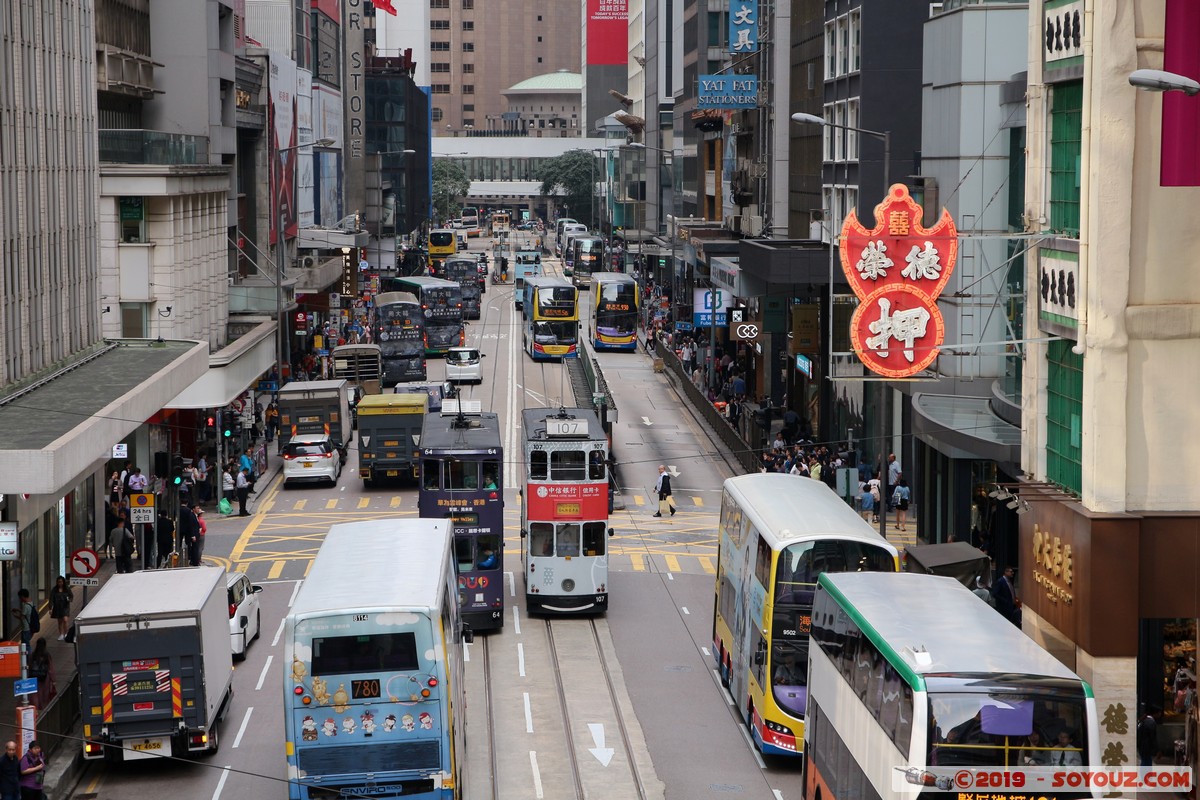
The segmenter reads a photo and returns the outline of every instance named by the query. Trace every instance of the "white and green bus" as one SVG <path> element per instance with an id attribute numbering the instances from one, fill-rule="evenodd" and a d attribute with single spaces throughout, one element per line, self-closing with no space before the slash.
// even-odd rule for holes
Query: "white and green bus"
<path id="1" fill-rule="evenodd" d="M 820 575 L 813 607 L 804 753 L 806 800 L 914 798 L 922 794 L 946 791 L 929 769 L 995 768 L 987 774 L 1024 780 L 1005 768 L 1063 765 L 1082 766 L 1100 762 L 1096 703 L 1089 685 L 953 578 L 921 574 L 824 574 Z M 1088 796 L 1075 792 L 1058 794 L 1030 787 L 1038 797 L 1056 798 Z"/>
<path id="2" fill-rule="evenodd" d="M 803 741 L 811 606 L 819 573 L 830 571 L 896 571 L 898 564 L 897 551 L 824 483 L 808 478 L 774 472 L 734 477 L 725 481 L 718 529 L 719 543 L 713 635 L 713 654 L 722 684 L 727 687 L 758 749 L 769 755 L 799 756 Z"/>

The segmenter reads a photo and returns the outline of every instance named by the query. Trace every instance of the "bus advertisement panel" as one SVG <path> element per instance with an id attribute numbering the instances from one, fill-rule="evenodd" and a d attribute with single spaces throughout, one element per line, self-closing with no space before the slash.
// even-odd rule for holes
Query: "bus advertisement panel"
<path id="1" fill-rule="evenodd" d="M 465 345 L 465 331 L 463 317 L 462 288 L 458 283 L 430 277 L 384 278 L 384 288 L 390 291 L 410 292 L 418 297 L 425 323 L 425 352 L 429 355 L 443 355 L 452 347 Z"/>
<path id="2" fill-rule="evenodd" d="M 360 796 L 413 797 L 446 799 L 471 797 L 467 781 L 463 644 L 472 637 L 460 622 L 448 524 L 442 520 L 391 518 L 332 525 L 284 621 L 284 656 L 289 667 L 281 671 L 288 796 L 293 800 Z"/>
<path id="3" fill-rule="evenodd" d="M 557 358 L 573 358 L 578 356 L 578 289 L 562 278 L 543 278 L 526 279 L 523 315 L 527 318 L 523 327 L 523 346 L 533 360 L 545 360 Z"/>
<path id="4" fill-rule="evenodd" d="M 527 479 L 522 503 L 522 564 L 525 577 L 527 610 L 532 613 L 575 614 L 605 612 L 608 606 L 607 576 L 608 572 L 607 539 L 612 533 L 608 526 L 608 442 L 595 411 L 587 409 L 563 409 L 535 408 L 522 411 L 522 428 Z"/>
<path id="5" fill-rule="evenodd" d="M 426 415 L 420 436 L 421 470 L 418 510 L 423 518 L 449 518 L 453 527 L 455 564 L 461 615 L 473 630 L 501 629 L 504 621 L 504 537 L 503 453 L 500 426 L 495 413 L 460 414 L 454 411 Z"/>
<path id="6" fill-rule="evenodd" d="M 418 298 L 410 292 L 384 292 L 375 297 L 376 336 L 383 362 L 382 375 L 382 385 L 387 388 L 403 382 L 426 380 L 426 370 L 424 317 Z"/>
<path id="7" fill-rule="evenodd" d="M 462 289 L 463 307 L 464 317 L 468 319 L 481 319 L 481 297 L 482 293 L 478 278 L 478 269 L 477 262 L 473 259 L 457 256 L 446 259 L 442 267 L 440 277 L 446 280 L 458 283 Z"/>
<path id="8" fill-rule="evenodd" d="M 640 305 L 640 290 L 634 277 L 621 273 L 599 272 L 593 274 L 591 284 L 594 308 L 590 338 L 596 350 L 636 350 L 638 316 Z"/>
<path id="9" fill-rule="evenodd" d="M 760 473 L 725 480 L 718 529 L 719 548 L 717 571 L 713 653 L 723 684 L 727 686 L 757 748 L 765 754 L 798 756 L 802 749 L 807 678 L 802 666 L 792 671 L 782 682 L 774 679 L 777 665 L 807 664 L 813 598 L 818 576 L 825 572 L 865 571 L 894 572 L 898 567 L 898 551 L 825 484 L 804 477 L 778 473 Z"/>

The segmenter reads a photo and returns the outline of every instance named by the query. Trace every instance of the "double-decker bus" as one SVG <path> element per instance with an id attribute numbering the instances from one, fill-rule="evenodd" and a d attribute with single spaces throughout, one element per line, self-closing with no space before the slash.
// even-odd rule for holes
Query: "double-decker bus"
<path id="1" fill-rule="evenodd" d="M 591 322 L 591 340 L 595 350 L 637 350 L 637 324 L 640 305 L 640 289 L 634 277 L 623 273 L 607 272 L 597 272 L 592 275 L 591 284 L 594 311 Z"/>
<path id="2" fill-rule="evenodd" d="M 575 408 L 525 408 L 522 413 L 526 478 L 521 509 L 522 564 L 525 580 L 527 609 L 530 613 L 569 614 L 605 612 L 608 607 L 608 555 L 607 550 L 609 502 L 608 487 L 608 441 L 594 410 Z"/>
<path id="3" fill-rule="evenodd" d="M 463 309 L 464 317 L 468 319 L 481 319 L 481 288 L 479 282 L 477 260 L 459 255 L 445 259 L 438 276 L 446 280 L 458 283 L 462 289 Z"/>
<path id="4" fill-rule="evenodd" d="M 479 235 L 480 220 L 478 207 L 463 207 L 459 218 L 461 222 L 461 226 L 465 230 L 468 237 L 477 236 Z"/>
<path id="5" fill-rule="evenodd" d="M 377 295 L 375 299 L 375 314 L 376 336 L 382 359 L 382 386 L 390 387 L 402 382 L 426 380 L 425 333 L 424 316 L 419 299 L 410 292 L 399 292 L 389 291 Z"/>
<path id="6" fill-rule="evenodd" d="M 586 235 L 572 239 L 572 257 L 571 261 L 572 281 L 577 287 L 586 288 L 590 286 L 590 279 L 592 274 L 603 269 L 604 249 L 604 240 L 598 236 Z"/>
<path id="7" fill-rule="evenodd" d="M 578 354 L 578 289 L 562 278 L 548 277 L 526 278 L 522 312 L 525 322 L 523 326 L 523 347 L 533 360 L 545 360 L 557 358 L 575 358 Z"/>
<path id="8" fill-rule="evenodd" d="M 435 798 L 442 800 L 468 797 L 463 646 L 472 636 L 459 619 L 449 524 L 443 520 L 393 518 L 332 525 L 285 619 L 283 693 L 288 795 L 293 800 L 347 796 Z"/>
<path id="9" fill-rule="evenodd" d="M 718 528 L 719 548 L 716 581 L 713 653 L 723 685 L 727 686 L 756 746 L 765 754 L 796 756 L 802 751 L 807 683 L 803 666 L 807 662 L 813 598 L 818 576 L 824 572 L 864 571 L 893 572 L 898 568 L 898 552 L 824 483 L 799 476 L 777 473 L 760 473 L 725 480 Z M 783 684 L 770 679 L 786 663 L 797 667 Z"/>
<path id="10" fill-rule="evenodd" d="M 1004 778 L 1004 791 L 1049 798 L 1090 796 L 1085 788 L 1062 793 L 1032 785 L 1022 792 L 1028 776 L 1008 768 L 1100 764 L 1099 728 L 1095 700 L 1089 685 L 954 578 L 922 574 L 826 574 L 820 575 L 813 606 L 804 755 L 806 798 L 870 797 L 885 800 L 923 796 L 947 797 L 958 771 L 982 768 L 981 778 Z"/>
<path id="11" fill-rule="evenodd" d="M 437 260 L 444 259 L 457 253 L 457 233 L 452 229 L 436 229 L 429 232 L 428 240 L 428 254 L 431 260 Z"/>
<path id="12" fill-rule="evenodd" d="M 527 279 L 542 276 L 541 254 L 534 250 L 521 249 L 517 252 L 514 263 L 510 267 L 514 277 L 514 307 L 519 310 L 523 308 L 524 292 L 525 283 Z"/>
<path id="13" fill-rule="evenodd" d="M 500 426 L 497 414 L 459 411 L 461 402 L 447 401 L 440 413 L 425 415 L 420 438 L 420 485 L 418 507 L 421 517 L 450 519 L 453 527 L 454 552 L 461 616 L 474 630 L 500 629 L 504 621 L 504 576 L 503 557 L 504 535 L 503 453 Z"/>
<path id="14" fill-rule="evenodd" d="M 491 234 L 494 237 L 499 237 L 510 232 L 511 228 L 511 217 L 509 213 L 504 211 L 493 211 L 490 218 Z"/>
<path id="15" fill-rule="evenodd" d="M 465 330 L 463 316 L 462 288 L 458 283 L 431 277 L 414 276 L 414 277 L 385 278 L 383 282 L 386 291 L 408 292 L 416 296 L 424 318 L 425 336 L 425 351 L 427 355 L 443 355 L 452 347 L 465 345 Z"/>

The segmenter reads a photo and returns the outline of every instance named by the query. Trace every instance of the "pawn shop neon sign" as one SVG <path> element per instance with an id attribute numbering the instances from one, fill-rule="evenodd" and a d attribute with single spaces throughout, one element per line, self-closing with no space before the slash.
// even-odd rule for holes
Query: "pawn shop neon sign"
<path id="1" fill-rule="evenodd" d="M 845 217 L 839 241 L 842 268 L 860 303 L 851 320 L 851 341 L 856 354 L 872 372 L 890 378 L 908 377 L 925 369 L 933 362 L 944 339 L 945 325 L 936 301 L 949 280 L 957 258 L 957 229 L 945 208 L 937 224 L 928 230 L 920 224 L 924 212 L 902 184 L 892 184 L 883 202 L 875 207 L 876 226 L 868 231 L 852 212 Z"/>

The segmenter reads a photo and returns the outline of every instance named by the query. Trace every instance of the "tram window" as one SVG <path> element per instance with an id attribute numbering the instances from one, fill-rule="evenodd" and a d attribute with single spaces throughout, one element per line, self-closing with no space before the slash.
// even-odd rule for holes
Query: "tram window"
<path id="1" fill-rule="evenodd" d="M 583 550 L 585 556 L 605 556 L 607 525 L 603 522 L 589 522 L 583 524 Z"/>
<path id="2" fill-rule="evenodd" d="M 578 450 L 568 450 L 551 452 L 551 464 L 552 470 L 551 479 L 555 481 L 580 481 L 585 479 L 585 456 L 583 452 Z"/>
<path id="3" fill-rule="evenodd" d="M 487 489 L 500 489 L 499 483 L 500 469 L 499 462 L 495 461 L 483 461 L 483 473 L 484 477 L 483 481 L 482 488 Z"/>
<path id="4" fill-rule="evenodd" d="M 435 491 L 440 489 L 440 462 L 433 460 L 425 460 L 422 467 L 423 483 L 423 489 L 431 491 Z"/>
<path id="5" fill-rule="evenodd" d="M 455 557 L 458 573 L 474 570 L 473 545 L 472 538 L 468 536 L 456 536 L 454 540 Z"/>
<path id="6" fill-rule="evenodd" d="M 580 526 L 576 523 L 560 523 L 557 530 L 556 549 L 556 555 L 560 557 L 577 557 L 580 553 Z"/>
<path id="7" fill-rule="evenodd" d="M 554 556 L 554 527 L 552 523 L 534 522 L 529 525 L 530 553 L 535 556 Z"/>
<path id="8" fill-rule="evenodd" d="M 589 453 L 588 476 L 588 480 L 604 480 L 606 476 L 605 472 L 604 453 L 602 450 L 594 450 Z"/>
<path id="9" fill-rule="evenodd" d="M 494 570 L 499 568 L 501 563 L 500 554 L 501 545 L 499 536 L 494 534 L 478 536 L 476 540 L 477 550 L 477 568 L 481 570 Z"/>
<path id="10" fill-rule="evenodd" d="M 532 451 L 529 456 L 529 480 L 546 480 L 548 477 L 548 453 L 545 451 Z"/>
<path id="11" fill-rule="evenodd" d="M 455 491 L 474 490 L 478 489 L 478 462 L 470 461 L 451 461 L 446 464 L 448 490 Z"/>

